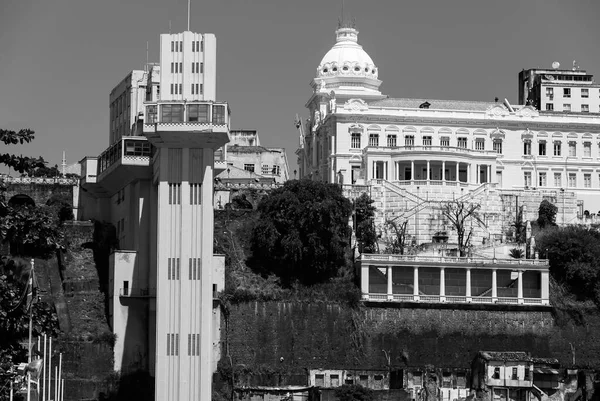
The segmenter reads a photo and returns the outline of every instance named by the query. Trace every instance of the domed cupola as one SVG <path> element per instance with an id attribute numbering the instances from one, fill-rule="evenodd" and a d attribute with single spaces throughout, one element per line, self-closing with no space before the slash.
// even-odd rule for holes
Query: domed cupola
<path id="1" fill-rule="evenodd" d="M 312 85 L 316 92 L 325 92 L 335 91 L 336 95 L 354 95 L 358 97 L 381 97 L 379 89 L 381 82 L 378 78 L 378 69 L 369 55 L 358 42 L 358 32 L 353 23 L 345 23 L 339 25 L 336 31 L 336 42 L 322 59 L 317 69 L 317 73 Z"/>

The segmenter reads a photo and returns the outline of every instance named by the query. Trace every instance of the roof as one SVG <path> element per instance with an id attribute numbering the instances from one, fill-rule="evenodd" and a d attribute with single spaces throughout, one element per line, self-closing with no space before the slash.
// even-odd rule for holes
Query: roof
<path id="1" fill-rule="evenodd" d="M 545 374 L 558 375 L 559 373 L 559 371 L 555 369 L 543 367 L 535 368 L 534 366 L 534 373 L 539 374 Z"/>
<path id="2" fill-rule="evenodd" d="M 528 353 L 524 352 L 507 352 L 485 351 L 480 351 L 480 356 L 484 359 L 490 361 L 521 361 L 528 362 L 532 360 Z"/>
<path id="3" fill-rule="evenodd" d="M 271 149 L 261 146 L 242 146 L 235 144 L 235 145 L 228 147 L 227 148 L 227 152 L 232 153 L 260 153 L 273 151 Z"/>
<path id="4" fill-rule="evenodd" d="M 264 179 L 264 177 L 254 172 L 249 171 L 236 167 L 232 165 L 228 165 L 227 168 L 218 174 L 214 177 L 222 180 L 237 179 L 249 179 L 247 180 L 256 179 Z"/>
<path id="5" fill-rule="evenodd" d="M 532 357 L 532 362 L 536 365 L 544 365 L 542 364 L 549 365 L 559 365 L 559 363 L 558 359 L 554 358 L 536 357 Z"/>
<path id="6" fill-rule="evenodd" d="M 387 107 L 410 108 L 418 109 L 422 104 L 426 102 L 430 104 L 428 109 L 459 110 L 484 111 L 495 104 L 504 107 L 501 102 L 466 101 L 462 100 L 447 100 L 425 99 L 393 98 L 385 98 L 387 99 L 376 100 L 368 103 L 369 106 L 378 107 Z"/>

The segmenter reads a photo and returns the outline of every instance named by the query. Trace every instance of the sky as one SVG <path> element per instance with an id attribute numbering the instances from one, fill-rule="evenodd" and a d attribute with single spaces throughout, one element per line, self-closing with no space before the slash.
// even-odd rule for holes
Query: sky
<path id="1" fill-rule="evenodd" d="M 109 144 L 109 93 L 132 69 L 143 69 L 146 59 L 146 42 L 149 41 L 149 62 L 157 62 L 159 33 L 185 31 L 187 22 L 187 0 L 0 0 L 0 129 L 31 128 L 37 133 L 34 142 L 0 151 L 43 157 L 52 165 L 61 163 L 63 149 L 69 164 L 101 153 Z M 571 68 L 574 59 L 582 69 L 600 77 L 599 25 L 600 0 L 369 0 L 344 0 L 344 16 L 355 18 L 361 44 L 377 65 L 383 93 L 391 97 L 493 101 L 497 97 L 516 103 L 518 94 L 517 74 L 524 68 L 550 68 L 553 61 L 561 62 L 561 68 Z M 294 126 L 295 116 L 309 117 L 305 105 L 311 94 L 310 83 L 321 59 L 335 42 L 334 35 L 343 0 L 191 0 L 191 31 L 203 33 L 215 33 L 217 40 L 217 100 L 229 102 L 232 113 L 232 128 L 257 129 L 263 146 L 286 148 L 291 177 L 297 166 L 295 153 L 299 136 Z"/>

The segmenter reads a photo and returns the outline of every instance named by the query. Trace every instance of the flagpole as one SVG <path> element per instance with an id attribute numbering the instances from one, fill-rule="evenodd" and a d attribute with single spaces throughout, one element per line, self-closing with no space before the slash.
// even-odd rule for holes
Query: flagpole
<path id="1" fill-rule="evenodd" d="M 57 399 L 60 399 L 60 394 L 61 396 L 60 390 L 62 374 L 62 353 L 60 353 L 59 356 L 59 361 L 58 378 L 57 387 L 58 385 Z"/>
<path id="2" fill-rule="evenodd" d="M 49 401 L 52 395 L 51 393 L 52 385 L 51 379 L 52 375 L 52 363 L 51 365 L 52 359 L 52 337 L 50 337 L 49 342 L 49 353 L 48 370 L 48 383 L 47 398 Z"/>
<path id="3" fill-rule="evenodd" d="M 28 344 L 29 348 L 28 357 L 28 364 L 31 363 L 32 355 L 31 356 L 32 346 L 32 307 L 34 298 L 33 289 L 34 264 L 34 259 L 31 257 L 31 266 L 29 282 L 29 291 L 31 291 L 31 300 L 29 306 L 29 329 Z M 31 379 L 30 381 L 31 376 L 28 371 L 27 378 L 27 401 L 31 401 L 31 396 L 30 392 L 31 388 Z"/>
<path id="4" fill-rule="evenodd" d="M 45 382 L 46 376 L 46 362 L 47 342 L 47 336 L 48 335 L 44 334 L 44 339 L 43 360 L 43 365 L 42 370 L 43 374 L 42 383 L 42 401 L 46 401 L 46 380 Z M 39 384 L 38 386 L 38 393 L 39 391 Z"/>

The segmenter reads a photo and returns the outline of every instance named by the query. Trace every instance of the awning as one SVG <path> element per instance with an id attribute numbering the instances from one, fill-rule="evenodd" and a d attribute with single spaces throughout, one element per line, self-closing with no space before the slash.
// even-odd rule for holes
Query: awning
<path id="1" fill-rule="evenodd" d="M 534 368 L 534 373 L 541 374 L 550 374 L 557 375 L 559 374 L 558 370 L 550 368 L 538 367 L 539 368 Z"/>

